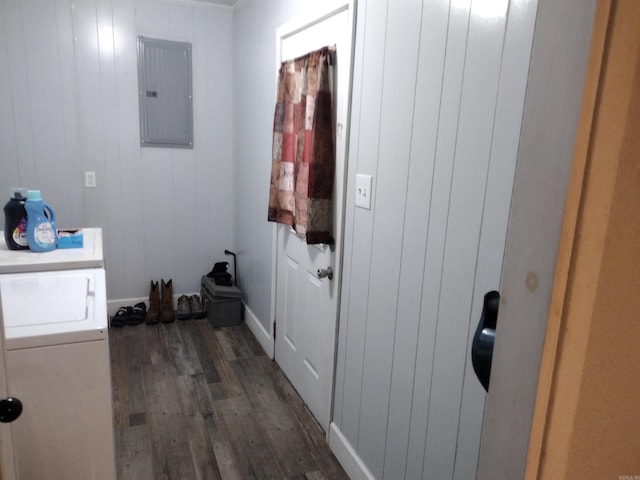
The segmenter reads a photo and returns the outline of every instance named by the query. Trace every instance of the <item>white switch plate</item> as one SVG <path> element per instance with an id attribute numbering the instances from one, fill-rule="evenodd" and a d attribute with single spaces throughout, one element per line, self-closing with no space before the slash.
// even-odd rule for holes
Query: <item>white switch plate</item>
<path id="1" fill-rule="evenodd" d="M 96 176 L 95 172 L 90 171 L 86 171 L 85 174 L 85 187 L 90 188 L 96 188 Z"/>
<path id="2" fill-rule="evenodd" d="M 372 175 L 358 174 L 356 176 L 356 195 L 355 202 L 356 206 L 366 209 L 371 209 L 371 201 L 372 179 Z"/>

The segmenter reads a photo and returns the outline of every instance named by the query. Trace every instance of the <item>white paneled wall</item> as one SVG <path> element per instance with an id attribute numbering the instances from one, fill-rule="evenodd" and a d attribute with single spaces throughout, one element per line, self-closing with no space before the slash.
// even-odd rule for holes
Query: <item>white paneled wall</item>
<path id="1" fill-rule="evenodd" d="M 199 276 L 208 272 L 214 260 L 225 260 L 224 248 L 234 249 L 234 195 L 232 44 L 233 10 L 192 2 L 187 5 L 149 0 L 0 0 L 0 199 L 8 197 L 11 186 L 24 186 L 41 189 L 45 199 L 54 207 L 59 227 L 103 227 L 109 300 L 148 296 L 149 280 L 173 277 L 176 292 L 199 291 Z M 191 42 L 193 46 L 194 150 L 139 147 L 136 49 L 137 35 Z M 97 189 L 84 188 L 84 171 L 96 171 Z"/>
<path id="2" fill-rule="evenodd" d="M 450 0 L 359 1 L 350 149 L 348 199 L 352 197 L 355 173 L 374 175 L 373 209 L 364 211 L 347 202 L 344 270 L 334 406 L 334 428 L 376 479 L 475 479 L 485 397 L 470 364 L 470 341 L 480 316 L 484 293 L 499 288 L 511 193 L 535 19 L 535 2 Z"/>

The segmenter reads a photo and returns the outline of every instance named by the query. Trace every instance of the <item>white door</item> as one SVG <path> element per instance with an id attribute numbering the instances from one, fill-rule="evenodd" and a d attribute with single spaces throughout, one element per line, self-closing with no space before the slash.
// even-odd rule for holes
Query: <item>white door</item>
<path id="1" fill-rule="evenodd" d="M 352 2 L 328 3 L 324 10 L 307 19 L 302 19 L 285 25 L 277 31 L 278 53 L 278 66 L 283 61 L 294 58 L 325 46 L 335 45 L 337 50 L 335 86 L 336 148 L 336 177 L 334 181 L 334 226 L 335 248 L 324 245 L 308 245 L 284 225 L 277 225 L 276 296 L 276 335 L 275 358 L 321 426 L 327 429 L 330 419 L 338 306 L 342 236 L 347 126 L 350 86 L 353 11 Z M 317 271 L 330 269 L 333 274 L 320 279 Z"/>
<path id="2" fill-rule="evenodd" d="M 16 479 L 15 460 L 13 442 L 11 428 L 9 423 L 0 423 L 0 479 L 7 480 L 12 480 Z M 2 308 L 0 308 L 0 399 L 5 399 L 10 396 L 8 392 L 6 370 L 6 361 L 4 323 Z M 0 296 L 0 305 L 2 304 L 2 300 Z"/>

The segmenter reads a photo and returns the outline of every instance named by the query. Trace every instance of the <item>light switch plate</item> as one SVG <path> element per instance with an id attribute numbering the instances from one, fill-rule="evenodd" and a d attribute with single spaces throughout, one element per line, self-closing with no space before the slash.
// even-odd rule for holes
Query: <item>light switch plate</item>
<path id="1" fill-rule="evenodd" d="M 371 209 L 371 207 L 372 175 L 358 174 L 356 176 L 356 197 L 355 202 L 356 206 L 362 208 L 367 209 Z"/>
<path id="2" fill-rule="evenodd" d="M 96 173 L 92 171 L 86 171 L 84 172 L 85 176 L 85 187 L 90 188 L 96 188 Z"/>

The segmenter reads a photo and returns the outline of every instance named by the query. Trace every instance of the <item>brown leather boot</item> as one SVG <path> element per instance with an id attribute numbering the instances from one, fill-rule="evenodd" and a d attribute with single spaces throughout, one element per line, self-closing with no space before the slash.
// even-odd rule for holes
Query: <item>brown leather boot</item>
<path id="1" fill-rule="evenodd" d="M 160 293 L 158 285 L 158 282 L 151 281 L 151 284 L 149 298 L 149 308 L 146 314 L 145 322 L 148 324 L 154 324 L 158 323 L 160 314 Z"/>
<path id="2" fill-rule="evenodd" d="M 165 323 L 172 322 L 175 320 L 173 304 L 173 298 L 172 279 L 165 283 L 163 279 L 161 282 L 161 293 L 160 316 L 160 321 Z"/>

